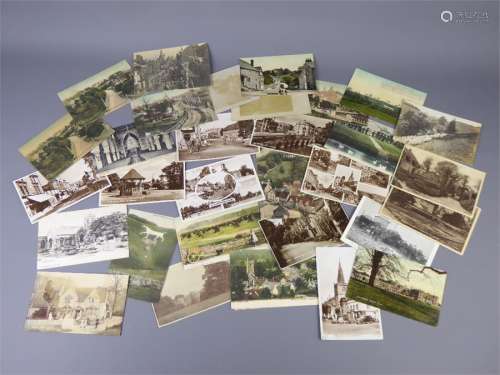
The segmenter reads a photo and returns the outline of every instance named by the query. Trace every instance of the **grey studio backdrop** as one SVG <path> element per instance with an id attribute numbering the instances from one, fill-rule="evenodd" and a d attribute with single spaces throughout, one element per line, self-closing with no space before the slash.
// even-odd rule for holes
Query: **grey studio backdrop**
<path id="1" fill-rule="evenodd" d="M 4 373 L 105 373 L 257 373 L 420 374 L 437 373 L 460 374 L 497 373 L 498 369 L 498 194 L 498 6 L 498 2 L 349 2 L 258 3 L 76 2 L 1 2 L 1 93 L 2 97 L 1 120 L 1 220 L 1 314 L 1 368 Z M 427 92 L 427 106 L 483 123 L 476 167 L 489 173 L 480 201 L 483 211 L 465 256 L 459 256 L 441 247 L 433 263 L 449 273 L 439 326 L 435 328 L 388 313 L 383 313 L 384 342 L 322 342 L 319 338 L 318 307 L 300 307 L 234 312 L 226 305 L 158 330 L 150 304 L 134 300 L 128 300 L 122 337 L 29 333 L 22 329 L 35 278 L 37 226 L 30 224 L 13 188 L 12 180 L 31 172 L 33 168 L 17 153 L 17 148 L 65 112 L 55 93 L 125 58 L 130 61 L 132 52 L 186 44 L 205 40 L 210 46 L 214 71 L 235 65 L 240 57 L 314 52 L 318 61 L 318 79 L 347 83 L 354 69 L 358 67 Z M 444 8 L 456 12 L 468 10 L 488 11 L 488 23 L 463 24 L 442 22 L 439 15 Z M 107 272 L 107 262 L 57 269 L 75 272 Z M 133 207 L 168 215 L 177 215 L 174 203 Z M 108 118 L 115 126 L 131 119 L 129 110 L 122 110 Z M 70 209 L 98 207 L 97 197 L 92 197 Z"/>

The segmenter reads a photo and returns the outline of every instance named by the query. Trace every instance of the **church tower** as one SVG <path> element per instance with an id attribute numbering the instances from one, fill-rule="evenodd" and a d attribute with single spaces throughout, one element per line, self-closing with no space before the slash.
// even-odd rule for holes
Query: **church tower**
<path id="1" fill-rule="evenodd" d="M 338 301 L 342 298 L 346 296 L 347 287 L 347 283 L 345 281 L 343 272 L 342 267 L 340 261 L 339 262 L 337 281 L 334 286 L 335 295 L 335 299 Z"/>

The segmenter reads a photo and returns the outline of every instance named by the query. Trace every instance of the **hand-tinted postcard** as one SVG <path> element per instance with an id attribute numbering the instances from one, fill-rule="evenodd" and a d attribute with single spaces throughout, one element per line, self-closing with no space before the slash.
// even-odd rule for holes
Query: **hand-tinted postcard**
<path id="1" fill-rule="evenodd" d="M 177 244 L 176 227 L 176 219 L 152 213 L 131 209 L 128 213 L 128 224 L 129 258 L 110 261 L 109 273 L 130 275 L 128 297 L 149 302 L 155 302 L 159 300 L 161 291 L 170 262 L 172 256 Z"/>
<path id="2" fill-rule="evenodd" d="M 209 160 L 247 154 L 254 154 L 258 151 L 258 147 L 250 145 L 250 141 L 254 125 L 254 120 L 232 121 L 230 113 L 217 114 L 218 120 L 198 125 L 193 128 L 178 130 L 176 132 L 178 155 L 179 161 Z"/>
<path id="3" fill-rule="evenodd" d="M 268 247 L 259 249 L 249 249 L 232 252 L 230 256 L 231 286 L 231 309 L 237 310 L 313 305 L 317 305 L 318 301 L 317 294 L 316 267 L 316 260 L 312 258 L 300 264 L 283 269 L 279 268 L 270 249 Z"/>
<path id="4" fill-rule="evenodd" d="M 480 136 L 481 124 L 452 115 L 425 107 L 402 102 L 401 113 L 394 134 L 394 139 L 404 144 L 413 145 L 417 147 L 440 155 L 464 164 L 473 165 L 475 160 Z"/>
<path id="5" fill-rule="evenodd" d="M 248 203 L 262 201 L 264 197 L 251 157 L 248 155 L 242 155 L 207 165 L 191 169 L 186 171 L 186 179 L 185 183 L 186 195 L 185 199 L 177 200 L 177 205 L 181 218 L 184 220 L 213 213 L 221 212 L 231 207 L 237 207 Z"/>
<path id="6" fill-rule="evenodd" d="M 347 288 L 356 252 L 352 247 L 317 247 L 316 255 L 318 287 L 320 330 L 322 340 L 379 340 L 383 339 L 381 316 L 379 309 L 346 297 Z"/>
<path id="7" fill-rule="evenodd" d="M 307 93 L 298 93 L 293 95 L 279 95 L 257 96 L 257 99 L 245 104 L 233 107 L 231 110 L 233 120 L 245 120 L 264 119 L 270 117 L 284 116 L 301 115 L 311 113 L 311 107 L 309 102 Z"/>
<path id="8" fill-rule="evenodd" d="M 125 59 L 118 63 L 74 85 L 58 93 L 60 99 L 77 124 L 85 124 L 92 123 L 101 118 L 106 114 L 118 109 L 123 106 L 129 103 L 130 99 L 133 95 L 133 79 L 131 67 Z"/>
<path id="9" fill-rule="evenodd" d="M 426 98 L 427 94 L 412 88 L 384 78 L 360 69 L 356 69 L 346 89 L 341 101 L 341 105 L 388 123 L 395 125 L 396 124 L 400 113 L 403 100 L 418 105 L 423 105 Z"/>
<path id="10" fill-rule="evenodd" d="M 194 267 L 186 269 L 181 262 L 170 266 L 163 287 L 160 300 L 153 304 L 153 308 L 159 328 L 203 312 L 226 303 L 230 302 L 230 285 L 229 258 L 225 256 L 225 259 L 218 262 Z"/>
<path id="11" fill-rule="evenodd" d="M 392 254 L 407 258 L 418 263 L 430 266 L 440 244 L 405 226 L 399 224 L 384 217 L 379 214 L 382 206 L 378 203 L 364 196 L 351 218 L 348 225 L 341 238 L 342 241 L 356 248 L 360 246 L 363 247 L 373 249 L 392 255 Z"/>
<path id="12" fill-rule="evenodd" d="M 128 275 L 93 274 L 51 272 L 38 272 L 36 278 L 34 289 L 25 324 L 25 329 L 29 331 L 64 333 L 107 335 L 121 335 L 126 301 L 128 282 Z"/>
<path id="13" fill-rule="evenodd" d="M 207 43 L 195 44 L 169 48 L 137 52 L 133 54 L 133 64 L 135 96 L 140 96 L 156 92 L 167 90 L 182 89 L 206 86 L 211 85 L 211 67 L 209 47 Z"/>
<path id="14" fill-rule="evenodd" d="M 434 326 L 438 325 L 440 311 L 443 301 L 444 288 L 446 283 L 447 273 L 443 271 L 417 263 L 408 259 L 374 250 L 360 247 L 357 251 L 350 279 L 347 290 L 346 297 L 417 321 Z"/>
<path id="15" fill-rule="evenodd" d="M 105 207 L 57 213 L 40 220 L 38 224 L 38 250 L 37 269 L 43 269 L 95 262 L 129 257 L 128 229 L 127 220 L 127 207 L 123 205 L 114 207 Z"/>

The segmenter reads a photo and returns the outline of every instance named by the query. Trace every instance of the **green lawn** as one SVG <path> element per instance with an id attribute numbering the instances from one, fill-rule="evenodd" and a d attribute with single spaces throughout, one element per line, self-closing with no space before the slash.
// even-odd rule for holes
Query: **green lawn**
<path id="1" fill-rule="evenodd" d="M 399 160 L 402 149 L 392 144 L 384 142 L 378 141 L 380 140 L 374 140 L 389 154 L 389 158 L 396 164 Z"/>
<path id="2" fill-rule="evenodd" d="M 382 309 L 390 312 L 434 326 L 437 326 L 439 317 L 439 310 L 429 305 L 398 295 L 391 293 L 375 287 L 370 286 L 351 277 L 349 283 L 347 293 L 347 297 Z"/>
<path id="3" fill-rule="evenodd" d="M 395 125 L 397 123 L 397 119 L 386 113 L 378 110 L 368 105 L 355 102 L 348 99 L 344 97 L 341 101 L 341 104 L 347 107 L 367 115 L 375 117 L 388 122 Z"/>
<path id="4" fill-rule="evenodd" d="M 373 144 L 369 136 L 365 134 L 358 132 L 343 125 L 339 124 L 335 124 L 332 129 L 332 138 L 338 141 L 356 149 L 375 156 L 378 155 L 378 150 Z"/>

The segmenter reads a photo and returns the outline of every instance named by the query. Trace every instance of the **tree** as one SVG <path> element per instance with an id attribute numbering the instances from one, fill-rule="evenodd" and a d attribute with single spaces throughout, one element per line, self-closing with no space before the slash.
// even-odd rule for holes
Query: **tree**
<path id="1" fill-rule="evenodd" d="M 373 249 L 362 248 L 365 256 L 361 259 L 361 254 L 356 257 L 356 261 L 357 265 L 356 270 L 359 272 L 369 272 L 369 276 L 368 285 L 373 286 L 377 277 L 392 280 L 398 273 L 401 265 L 400 264 L 398 256 L 394 255 L 390 255 Z"/>
<path id="2" fill-rule="evenodd" d="M 441 161 L 437 163 L 435 170 L 440 177 L 440 181 L 439 181 L 441 193 L 442 196 L 448 193 L 451 184 L 455 179 L 458 175 L 458 169 L 457 165 L 451 162 L 447 161 Z"/>
<path id="3" fill-rule="evenodd" d="M 432 159 L 430 158 L 426 158 L 423 163 L 424 169 L 425 167 L 426 172 L 429 172 L 431 168 L 432 164 Z"/>

